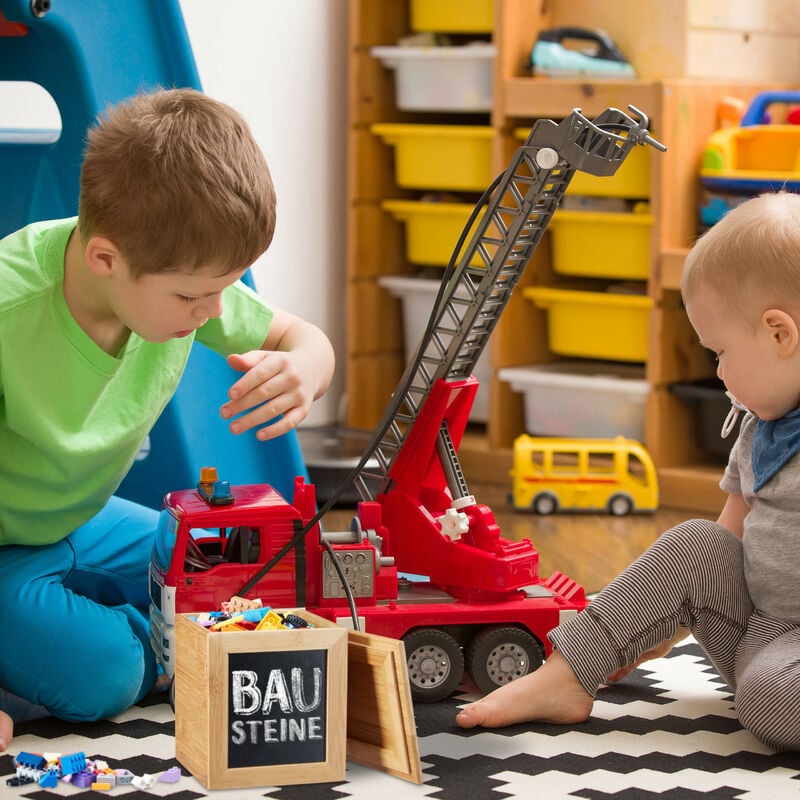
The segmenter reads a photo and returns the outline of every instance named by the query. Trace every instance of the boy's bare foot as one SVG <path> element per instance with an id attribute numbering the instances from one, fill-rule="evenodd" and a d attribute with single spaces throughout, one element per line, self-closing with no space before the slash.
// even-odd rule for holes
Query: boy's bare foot
<path id="1" fill-rule="evenodd" d="M 10 746 L 13 736 L 13 721 L 9 715 L 2 711 L 0 711 L 0 752 L 5 752 Z"/>
<path id="2" fill-rule="evenodd" d="M 490 728 L 501 727 L 522 722 L 533 721 L 573 724 L 586 721 L 591 714 L 593 699 L 584 689 L 564 658 L 558 651 L 554 651 L 545 664 L 535 671 L 493 691 L 485 697 L 461 710 L 456 717 L 457 724 L 463 728 L 471 728 L 479 725 Z"/>

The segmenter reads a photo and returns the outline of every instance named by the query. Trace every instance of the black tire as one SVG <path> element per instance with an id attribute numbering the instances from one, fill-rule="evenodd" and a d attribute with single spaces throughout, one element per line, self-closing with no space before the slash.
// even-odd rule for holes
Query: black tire
<path id="1" fill-rule="evenodd" d="M 514 626 L 499 625 L 486 628 L 477 633 L 466 649 L 466 670 L 481 692 L 488 693 L 539 668 L 544 662 L 544 651 L 537 639 L 526 631 Z"/>
<path id="2" fill-rule="evenodd" d="M 633 509 L 633 502 L 629 496 L 622 494 L 618 494 L 613 496 L 609 499 L 607 508 L 610 514 L 614 516 L 625 516 L 631 513 Z"/>
<path id="3" fill-rule="evenodd" d="M 558 509 L 559 504 L 557 498 L 552 493 L 542 493 L 534 497 L 532 504 L 533 510 L 538 514 L 544 516 L 555 513 Z"/>
<path id="4" fill-rule="evenodd" d="M 436 628 L 426 628 L 412 631 L 403 638 L 405 649 L 412 699 L 417 702 L 437 702 L 450 696 L 461 683 L 464 673 L 464 658 L 461 648 L 454 638 L 444 631 Z"/>

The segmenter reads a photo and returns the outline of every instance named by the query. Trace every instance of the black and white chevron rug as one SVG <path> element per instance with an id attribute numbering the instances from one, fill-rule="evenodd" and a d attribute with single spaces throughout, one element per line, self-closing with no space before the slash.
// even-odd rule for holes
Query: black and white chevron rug
<path id="1" fill-rule="evenodd" d="M 346 782 L 252 789 L 208 791 L 187 773 L 176 783 L 158 783 L 148 790 L 121 785 L 107 794 L 128 798 L 166 797 L 181 800 L 210 796 L 222 800 L 273 798 L 280 800 L 373 800 L 381 795 L 397 800 L 428 797 L 455 800 L 584 798 L 590 800 L 657 798 L 673 800 L 752 798 L 800 798 L 800 754 L 771 752 L 737 724 L 730 692 L 692 641 L 676 649 L 669 657 L 648 663 L 618 685 L 600 690 L 591 721 L 572 727 L 527 724 L 495 731 L 458 729 L 453 721 L 458 706 L 477 697 L 467 688 L 448 702 L 414 706 L 425 784 L 417 785 L 349 763 Z M 157 775 L 175 766 L 173 713 L 160 695 L 108 722 L 77 724 L 50 719 L 19 725 L 10 755 L 0 756 L 0 797 L 49 798 L 54 794 L 96 800 L 99 792 L 59 783 L 55 789 L 6 786 L 6 778 L 13 774 L 12 756 L 19 752 L 72 753 L 80 751 L 138 775 Z"/>

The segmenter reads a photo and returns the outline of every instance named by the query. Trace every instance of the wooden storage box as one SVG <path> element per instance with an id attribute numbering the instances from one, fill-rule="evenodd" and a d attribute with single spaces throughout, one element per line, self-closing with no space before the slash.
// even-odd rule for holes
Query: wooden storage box
<path id="1" fill-rule="evenodd" d="M 299 612 L 314 628 L 277 631 L 210 632 L 183 614 L 176 618 L 176 675 L 175 679 L 176 757 L 208 790 L 336 781 L 345 779 L 347 704 L 347 630 L 304 611 Z"/>

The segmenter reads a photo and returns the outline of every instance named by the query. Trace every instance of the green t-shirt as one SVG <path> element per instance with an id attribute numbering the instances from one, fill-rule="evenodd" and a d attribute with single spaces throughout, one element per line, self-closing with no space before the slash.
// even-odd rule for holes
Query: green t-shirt
<path id="1" fill-rule="evenodd" d="M 147 434 L 172 396 L 180 380 L 195 336 L 151 344 L 132 333 L 117 357 L 104 352 L 83 330 L 69 312 L 63 293 L 64 258 L 67 242 L 76 224 L 75 218 L 33 224 L 0 240 L 0 544 L 46 544 L 60 540 L 96 514 L 120 485 Z M 239 282 L 224 290 L 224 313 L 195 332 L 197 339 L 222 355 L 256 349 L 263 344 L 273 314 L 269 306 L 254 292 Z"/>

